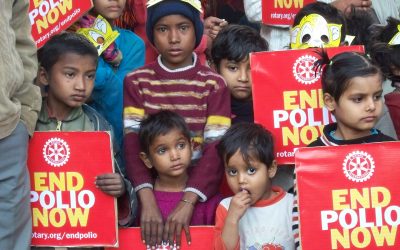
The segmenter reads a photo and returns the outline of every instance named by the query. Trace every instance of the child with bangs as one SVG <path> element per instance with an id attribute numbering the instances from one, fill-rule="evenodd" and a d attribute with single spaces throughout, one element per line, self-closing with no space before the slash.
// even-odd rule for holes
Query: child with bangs
<path id="1" fill-rule="evenodd" d="M 289 250 L 294 249 L 294 238 L 291 232 L 293 196 L 279 187 L 272 185 L 271 181 L 277 170 L 277 164 L 274 158 L 274 145 L 271 133 L 258 124 L 250 123 L 237 123 L 232 126 L 222 138 L 218 146 L 219 153 L 224 162 L 227 181 L 229 186 L 235 195 L 222 200 L 216 211 L 215 249 L 270 249 L 282 249 Z"/>
<path id="2" fill-rule="evenodd" d="M 321 146 L 334 146 L 367 143 L 390 141 L 396 140 L 384 134 L 375 127 L 382 113 L 383 107 L 382 88 L 383 76 L 381 70 L 366 57 L 368 56 L 354 52 L 346 52 L 335 55 L 333 58 L 329 58 L 326 51 L 321 51 L 321 59 L 316 62 L 318 69 L 322 69 L 322 82 L 323 98 L 326 108 L 336 117 L 336 122 L 326 125 L 323 130 L 323 134 L 316 140 L 309 145 L 310 147 Z M 295 179 L 295 195 L 293 211 L 293 230 L 295 237 L 297 250 L 302 248 L 299 239 L 299 227 L 297 198 L 296 177 Z"/>

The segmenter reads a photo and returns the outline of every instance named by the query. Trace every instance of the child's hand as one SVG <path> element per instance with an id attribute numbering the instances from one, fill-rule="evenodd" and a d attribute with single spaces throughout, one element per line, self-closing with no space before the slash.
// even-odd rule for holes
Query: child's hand
<path id="1" fill-rule="evenodd" d="M 97 176 L 95 182 L 96 187 L 100 189 L 102 191 L 107 194 L 118 198 L 118 197 L 122 196 L 125 192 L 125 186 L 123 178 L 120 174 L 115 173 L 111 173 L 109 174 L 105 174 Z"/>
<path id="2" fill-rule="evenodd" d="M 181 244 L 181 236 L 182 230 L 184 230 L 186 237 L 187 242 L 190 246 L 191 242 L 191 238 L 189 228 L 193 213 L 194 209 L 194 204 L 189 204 L 191 203 L 181 201 L 168 217 L 164 227 L 163 236 L 163 241 L 168 242 L 170 246 L 176 244 L 177 249 L 179 249 Z M 174 241 L 175 238 L 175 243 Z"/>
<path id="3" fill-rule="evenodd" d="M 242 190 L 233 196 L 228 211 L 227 219 L 229 218 L 230 220 L 234 222 L 238 222 L 248 208 L 250 207 L 251 203 L 251 199 L 250 195 L 247 190 Z"/>
<path id="4" fill-rule="evenodd" d="M 210 16 L 206 18 L 204 22 L 204 34 L 208 35 L 210 38 L 215 39 L 221 29 L 229 23 L 223 19 L 220 19 L 216 17 Z"/>

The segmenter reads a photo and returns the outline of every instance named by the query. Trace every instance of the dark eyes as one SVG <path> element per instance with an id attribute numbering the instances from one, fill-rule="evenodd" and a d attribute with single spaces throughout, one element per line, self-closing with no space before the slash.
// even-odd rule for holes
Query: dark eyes
<path id="1" fill-rule="evenodd" d="M 251 175 L 255 174 L 256 170 L 257 169 L 251 167 L 247 169 L 247 173 L 250 175 Z"/>

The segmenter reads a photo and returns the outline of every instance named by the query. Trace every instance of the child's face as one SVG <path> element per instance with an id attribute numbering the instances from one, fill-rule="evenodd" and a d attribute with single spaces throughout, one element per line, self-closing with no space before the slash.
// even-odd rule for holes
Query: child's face
<path id="1" fill-rule="evenodd" d="M 91 94 L 94 84 L 97 63 L 95 57 L 88 55 L 80 55 L 73 53 L 66 53 L 59 58 L 59 59 L 48 72 L 45 72 L 43 68 L 40 69 L 39 76 L 41 78 L 41 82 L 49 86 L 48 91 L 48 100 L 49 104 L 58 106 L 53 108 L 69 110 L 73 108 L 80 107 L 88 98 Z"/>
<path id="2" fill-rule="evenodd" d="M 155 46 L 160 54 L 163 62 L 169 69 L 175 69 L 184 67 L 192 64 L 192 53 L 195 47 L 196 39 L 194 25 L 189 19 L 181 15 L 169 15 L 163 17 L 158 20 L 153 29 L 154 42 Z"/>
<path id="3" fill-rule="evenodd" d="M 126 0 L 94 0 L 94 11 L 98 14 L 102 16 L 111 23 L 120 17 L 123 11 L 125 6 Z"/>
<path id="4" fill-rule="evenodd" d="M 160 177 L 163 176 L 174 177 L 179 176 L 186 173 L 186 169 L 187 169 L 191 162 L 191 145 L 187 138 L 185 137 L 179 129 L 174 129 L 164 135 L 157 136 L 151 144 L 149 149 L 148 162 L 144 159 L 145 164 L 149 167 L 154 167 Z"/>
<path id="5" fill-rule="evenodd" d="M 326 94 L 324 96 L 324 100 L 329 110 L 333 111 L 338 124 L 338 128 L 335 134 L 343 139 L 354 139 L 369 135 L 372 128 L 374 127 L 381 115 L 383 107 L 382 92 L 382 80 L 379 74 L 375 74 L 367 77 L 355 77 L 351 79 L 348 87 L 342 94 L 337 102 Z"/>
<path id="6" fill-rule="evenodd" d="M 239 62 L 229 60 L 225 59 L 222 59 L 219 66 L 219 71 L 220 75 L 224 78 L 227 84 L 231 94 L 235 99 L 242 100 L 250 100 L 252 97 L 252 83 L 251 76 L 249 59 L 247 58 Z"/>
<path id="7" fill-rule="evenodd" d="M 258 160 L 250 158 L 249 160 L 249 164 L 244 160 L 240 151 L 238 150 L 229 160 L 225 165 L 225 171 L 228 184 L 232 191 L 236 194 L 244 189 L 250 194 L 251 200 L 251 204 L 254 204 L 258 201 L 262 199 L 269 199 L 272 193 L 271 186 L 271 178 L 275 175 L 277 167 L 276 166 L 276 162 L 274 161 L 269 168 L 263 163 Z"/>

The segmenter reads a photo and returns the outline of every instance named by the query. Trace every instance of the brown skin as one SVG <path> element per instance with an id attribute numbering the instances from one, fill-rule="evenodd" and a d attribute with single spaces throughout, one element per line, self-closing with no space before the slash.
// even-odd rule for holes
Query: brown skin
<path id="1" fill-rule="evenodd" d="M 370 8 L 373 2 L 370 0 L 337 0 L 333 2 L 332 1 L 332 5 L 344 13 L 349 14 L 351 10 L 351 6 L 365 10 L 371 9 Z"/>

